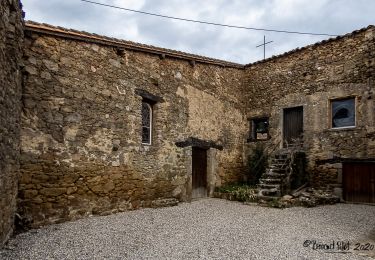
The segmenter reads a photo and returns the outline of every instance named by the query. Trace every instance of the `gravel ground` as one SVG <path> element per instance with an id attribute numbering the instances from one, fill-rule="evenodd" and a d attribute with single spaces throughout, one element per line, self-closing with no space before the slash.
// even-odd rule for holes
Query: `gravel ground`
<path id="1" fill-rule="evenodd" d="M 373 238 L 375 229 L 375 206 L 341 204 L 311 208 L 303 208 L 273 209 L 216 199 L 205 199 L 188 203 L 184 203 L 175 207 L 155 209 L 144 209 L 107 216 L 86 218 L 81 220 L 48 226 L 20 234 L 11 240 L 6 249 L 0 251 L 0 259 L 193 259 L 357 259 L 368 259 L 369 254 L 375 255 L 375 250 L 359 252 L 353 250 L 355 243 L 369 242 L 375 245 Z M 311 244 L 307 247 L 307 240 L 328 244 L 341 241 L 349 241 L 351 250 L 344 253 L 332 253 L 339 250 L 335 244 L 335 250 L 314 250 Z"/>

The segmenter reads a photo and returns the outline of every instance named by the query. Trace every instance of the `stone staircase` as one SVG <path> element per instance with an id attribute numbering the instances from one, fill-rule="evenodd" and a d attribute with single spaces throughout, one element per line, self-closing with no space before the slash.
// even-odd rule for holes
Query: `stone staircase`
<path id="1" fill-rule="evenodd" d="M 289 144 L 286 148 L 282 148 L 275 152 L 271 158 L 269 166 L 263 174 L 259 181 L 258 187 L 259 189 L 258 198 L 265 200 L 271 200 L 275 198 L 279 198 L 289 192 L 290 186 L 290 177 L 292 172 L 291 165 L 292 158 L 294 153 L 301 150 L 303 145 L 301 142 L 294 142 L 293 144 Z"/>

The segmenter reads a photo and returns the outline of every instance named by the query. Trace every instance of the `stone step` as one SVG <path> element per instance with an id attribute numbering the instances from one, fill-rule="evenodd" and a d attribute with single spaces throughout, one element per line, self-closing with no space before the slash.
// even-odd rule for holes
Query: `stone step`
<path id="1" fill-rule="evenodd" d="M 271 164 L 269 167 L 270 169 L 283 170 L 287 168 L 289 166 L 286 164 L 287 165 L 283 164 Z"/>
<path id="2" fill-rule="evenodd" d="M 290 163 L 290 161 L 286 161 L 282 162 L 280 161 L 274 162 L 276 161 L 271 161 L 269 165 L 270 166 L 282 166 L 280 167 L 284 166 L 288 166 Z"/>
<path id="3" fill-rule="evenodd" d="M 268 167 L 271 169 L 284 169 L 288 167 L 288 165 L 283 165 L 279 164 L 281 165 L 272 164 Z"/>
<path id="4" fill-rule="evenodd" d="M 273 184 L 273 183 L 277 184 L 281 183 L 282 180 L 279 178 L 263 178 L 259 179 L 260 183 L 263 184 Z"/>
<path id="5" fill-rule="evenodd" d="M 290 170 L 290 164 L 292 152 L 293 152 L 297 149 L 300 149 L 300 144 L 290 144 L 287 148 L 283 148 L 277 151 L 275 155 L 271 158 L 269 167 L 267 168 L 265 173 L 263 173 L 261 177 L 257 186 L 260 190 L 258 194 L 258 198 L 267 200 L 268 199 L 272 199 L 281 197 L 281 189 L 284 184 L 285 178 Z"/>
<path id="6" fill-rule="evenodd" d="M 258 186 L 262 189 L 273 189 L 280 190 L 280 186 L 282 185 L 278 184 L 258 184 Z"/>
<path id="7" fill-rule="evenodd" d="M 267 174 L 271 176 L 275 174 L 281 174 L 285 175 L 287 174 L 287 170 L 272 170 L 270 169 L 263 174 Z"/>
<path id="8" fill-rule="evenodd" d="M 257 196 L 258 200 L 271 201 L 277 199 L 281 197 L 281 195 L 270 196 L 266 195 L 259 195 Z"/>
<path id="9" fill-rule="evenodd" d="M 270 161 L 272 162 L 268 165 L 270 166 L 279 167 L 286 166 L 290 163 L 288 162 L 274 162 Z"/>
<path id="10" fill-rule="evenodd" d="M 263 189 L 259 190 L 258 194 L 258 198 L 267 197 L 280 197 L 281 195 L 281 194 L 280 190 L 274 189 Z"/>
<path id="11" fill-rule="evenodd" d="M 283 178 L 287 175 L 286 174 L 274 173 L 265 173 L 261 176 L 266 178 L 270 177 L 273 178 Z"/>
<path id="12" fill-rule="evenodd" d="M 277 158 L 273 158 L 272 157 L 271 162 L 278 163 L 285 163 L 291 160 L 284 158 L 281 159 Z"/>
<path id="13" fill-rule="evenodd" d="M 269 166 L 268 169 L 268 171 L 278 172 L 282 171 L 284 172 L 288 169 L 287 168 L 273 167 Z"/>

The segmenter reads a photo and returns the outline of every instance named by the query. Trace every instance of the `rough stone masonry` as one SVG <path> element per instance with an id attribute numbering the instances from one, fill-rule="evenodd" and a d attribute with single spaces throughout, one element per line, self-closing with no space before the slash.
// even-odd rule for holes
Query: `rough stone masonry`
<path id="1" fill-rule="evenodd" d="M 16 203 L 19 165 L 20 131 L 21 97 L 21 72 L 20 68 L 23 48 L 22 44 L 23 26 L 19 4 L 17 0 L 0 1 L 0 101 L 0 247 L 3 243 L 11 235 L 13 228 L 14 218 L 16 210 Z"/>
<path id="2" fill-rule="evenodd" d="M 34 226 L 52 222 L 69 220 L 92 214 L 106 214 L 159 204 L 158 200 L 174 198 L 180 201 L 190 200 L 191 192 L 189 170 L 191 166 L 191 146 L 179 147 L 175 145 L 192 137 L 226 147 L 222 151 L 212 148 L 209 154 L 215 156 L 210 166 L 215 168 L 215 173 L 210 180 L 211 190 L 222 183 L 238 180 L 243 170 L 243 143 L 247 130 L 247 123 L 242 114 L 241 89 L 243 68 L 226 63 L 229 67 L 203 63 L 193 63 L 188 60 L 162 56 L 128 49 L 122 50 L 112 44 L 106 45 L 90 41 L 86 34 L 81 34 L 82 41 L 71 39 L 68 32 L 53 28 L 67 37 L 57 37 L 48 33 L 53 27 L 28 23 L 25 41 L 25 80 L 23 116 L 21 135 L 21 176 L 19 188 L 19 214 L 31 219 Z M 153 104 L 153 136 L 151 145 L 143 145 L 141 139 L 141 115 L 142 93 L 157 96 L 160 101 Z"/>
<path id="3" fill-rule="evenodd" d="M 269 117 L 271 138 L 265 141 L 267 146 L 272 147 L 278 144 L 283 138 L 283 127 L 282 112 L 284 108 L 303 106 L 303 133 L 304 148 L 308 156 L 308 169 L 313 185 L 322 186 L 329 184 L 341 188 L 342 178 L 342 162 L 346 160 L 363 159 L 375 159 L 375 29 L 373 25 L 362 30 L 356 31 L 344 37 L 319 43 L 286 53 L 278 57 L 246 66 L 245 86 L 247 87 L 246 96 L 246 113 L 248 118 L 259 117 Z M 332 128 L 330 102 L 333 100 L 348 97 L 355 97 L 355 128 Z M 249 142 L 246 149 L 250 150 L 256 144 Z"/>
<path id="4" fill-rule="evenodd" d="M 308 172 L 314 186 L 336 185 L 339 190 L 341 184 L 342 162 L 347 159 L 375 159 L 375 127 L 374 98 L 375 30 L 373 26 L 253 64 L 243 65 L 68 29 L 30 22 L 25 25 L 23 37 L 21 14 L 18 2 L 9 0 L 1 3 L 0 75 L 2 80 L 1 111 L 0 181 L 1 203 L 1 242 L 5 241 L 12 231 L 18 182 L 17 213 L 33 227 L 80 218 L 94 214 L 103 215 L 143 207 L 154 207 L 174 204 L 178 201 L 189 201 L 192 197 L 192 155 L 194 146 L 206 149 L 208 195 L 212 194 L 215 187 L 228 183 L 242 180 L 247 170 L 247 159 L 256 143 L 262 143 L 270 150 L 283 140 L 283 127 L 282 112 L 284 108 L 303 106 L 304 132 L 304 144 L 308 158 Z M 353 128 L 331 129 L 330 101 L 347 97 L 355 98 L 356 124 Z M 151 108 L 151 144 L 142 144 L 142 108 L 145 101 Z M 268 138 L 260 140 L 251 139 L 253 118 L 266 117 L 269 123 Z"/>

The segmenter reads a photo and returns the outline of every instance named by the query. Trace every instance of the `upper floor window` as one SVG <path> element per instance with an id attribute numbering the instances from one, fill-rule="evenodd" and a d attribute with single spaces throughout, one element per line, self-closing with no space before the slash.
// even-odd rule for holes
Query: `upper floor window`
<path id="1" fill-rule="evenodd" d="M 142 144 L 146 144 L 149 145 L 151 144 L 152 136 L 152 107 L 150 103 L 143 101 L 142 102 Z"/>
<path id="2" fill-rule="evenodd" d="M 355 126 L 355 99 L 356 98 L 353 97 L 349 98 L 332 100 L 331 103 L 331 110 L 332 128 L 336 128 L 351 127 Z"/>

